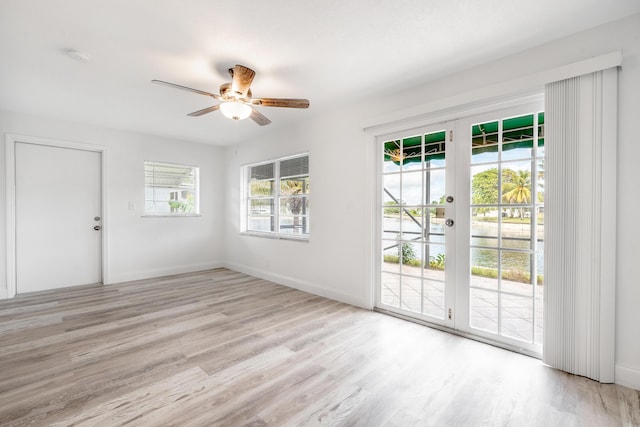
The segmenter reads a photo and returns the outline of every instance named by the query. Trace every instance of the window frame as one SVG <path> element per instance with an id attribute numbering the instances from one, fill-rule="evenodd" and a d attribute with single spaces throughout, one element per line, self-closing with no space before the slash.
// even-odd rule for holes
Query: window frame
<path id="1" fill-rule="evenodd" d="M 307 184 L 305 192 L 299 196 L 288 194 L 282 194 L 281 187 L 281 165 L 283 161 L 306 157 L 308 162 L 310 157 L 308 152 L 285 156 L 265 161 L 246 164 L 241 167 L 241 195 L 240 230 L 241 234 L 262 237 L 306 241 L 310 240 L 310 215 L 308 211 L 310 196 L 308 183 L 310 182 L 310 169 L 307 162 L 306 174 L 288 175 L 284 179 L 300 177 L 306 177 Z M 251 168 L 272 164 L 273 164 L 273 191 L 271 195 L 265 196 L 251 196 Z M 251 219 L 261 215 L 251 215 L 250 210 L 252 200 L 272 200 L 272 210 L 270 215 L 262 215 L 271 217 L 271 230 L 267 231 L 250 229 L 249 224 Z M 302 226 L 306 233 L 295 234 L 281 231 L 282 227 L 281 221 L 282 217 L 294 217 L 302 218 L 305 222 Z M 283 199 L 292 198 L 305 199 L 303 214 L 294 215 L 283 213 L 281 208 Z"/>
<path id="2" fill-rule="evenodd" d="M 200 209 L 200 167 L 195 165 L 173 162 L 150 160 L 143 160 L 144 174 L 144 196 L 143 200 L 144 210 L 143 217 L 197 217 L 201 216 Z M 193 191 L 192 189 L 193 199 L 192 203 L 193 209 L 189 212 L 155 212 L 147 211 L 147 203 L 148 199 L 146 194 L 147 188 L 162 187 L 155 185 L 149 186 L 146 182 L 146 170 L 148 164 L 166 166 L 172 166 L 184 168 L 190 168 L 193 174 Z M 167 202 L 172 201 L 175 193 L 182 193 L 185 191 L 190 191 L 190 189 L 178 188 L 174 188 L 169 191 Z M 158 201 L 154 197 L 152 202 L 157 203 Z M 165 200 L 160 200 L 161 203 Z M 164 187 L 168 189 L 171 187 Z"/>

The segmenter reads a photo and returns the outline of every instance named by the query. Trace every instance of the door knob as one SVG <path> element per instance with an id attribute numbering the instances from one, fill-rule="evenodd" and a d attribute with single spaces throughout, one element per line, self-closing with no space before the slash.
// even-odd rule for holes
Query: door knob
<path id="1" fill-rule="evenodd" d="M 447 201 L 445 202 L 452 203 L 454 201 L 454 197 L 449 195 L 450 196 L 447 196 L 445 200 Z"/>
<path id="2" fill-rule="evenodd" d="M 101 226 L 97 225 L 92 228 L 96 231 L 97 231 L 101 230 Z"/>
<path id="3" fill-rule="evenodd" d="M 454 224 L 454 220 L 450 219 L 446 219 L 445 221 L 445 225 L 449 227 L 452 227 Z"/>

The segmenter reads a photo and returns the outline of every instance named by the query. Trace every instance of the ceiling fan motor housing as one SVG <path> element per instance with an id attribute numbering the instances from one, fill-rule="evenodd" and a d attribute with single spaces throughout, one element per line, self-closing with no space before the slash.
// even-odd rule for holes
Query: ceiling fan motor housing
<path id="1" fill-rule="evenodd" d="M 232 82 L 228 82 L 222 84 L 219 89 L 220 95 L 223 99 L 233 99 L 242 100 L 246 102 L 250 101 L 252 94 L 250 89 L 247 90 L 247 95 L 243 97 L 243 94 L 239 92 L 232 92 Z"/>

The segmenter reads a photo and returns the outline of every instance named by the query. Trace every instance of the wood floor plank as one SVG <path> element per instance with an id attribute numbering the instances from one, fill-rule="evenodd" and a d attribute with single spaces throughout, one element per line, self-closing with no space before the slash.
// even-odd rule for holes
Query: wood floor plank
<path id="1" fill-rule="evenodd" d="M 103 286 L 92 285 L 21 295 L 11 300 L 0 301 L 0 425 L 5 426 L 257 426 L 481 426 L 640 426 L 640 392 L 620 386 L 602 384 L 544 367 L 540 361 L 446 333 L 295 290 L 227 269 L 218 269 Z"/>
<path id="2" fill-rule="evenodd" d="M 207 391 L 208 375 L 198 368 L 193 367 L 161 380 L 154 384 L 139 388 L 98 406 L 93 406 L 81 412 L 54 424 L 51 426 L 89 426 L 104 425 L 115 426 L 133 424 L 137 421 L 141 423 L 160 425 L 169 418 L 169 415 L 176 405 L 180 405 L 197 395 Z"/>

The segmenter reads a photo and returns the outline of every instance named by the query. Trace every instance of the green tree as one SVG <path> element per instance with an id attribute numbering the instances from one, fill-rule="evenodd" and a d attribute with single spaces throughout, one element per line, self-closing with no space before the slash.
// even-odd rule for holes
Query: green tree
<path id="1" fill-rule="evenodd" d="M 400 208 L 395 202 L 391 201 L 386 201 L 388 202 L 385 202 L 384 214 L 393 215 L 399 215 L 400 213 Z"/>
<path id="2" fill-rule="evenodd" d="M 491 168 L 474 175 L 472 181 L 472 204 L 495 204 L 499 201 L 498 192 L 498 168 Z M 491 209 L 485 208 L 479 208 L 478 211 L 484 214 Z"/>
<path id="3" fill-rule="evenodd" d="M 269 196 L 274 194 L 274 180 L 256 180 L 254 179 L 250 181 L 250 196 Z"/>
<path id="4" fill-rule="evenodd" d="M 403 241 L 399 247 L 399 251 L 398 256 L 400 257 L 402 264 L 408 264 L 416 258 L 416 254 L 414 249 L 411 244 Z"/>

